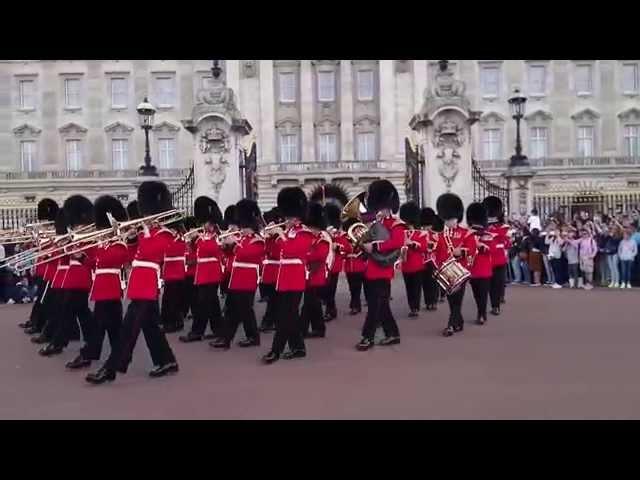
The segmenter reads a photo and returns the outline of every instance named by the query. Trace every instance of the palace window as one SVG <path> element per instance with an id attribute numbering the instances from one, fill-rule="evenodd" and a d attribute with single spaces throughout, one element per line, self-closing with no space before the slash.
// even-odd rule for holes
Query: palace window
<path id="1" fill-rule="evenodd" d="M 175 156 L 175 139 L 171 138 L 162 138 L 158 140 L 159 162 L 160 168 L 167 169 L 174 168 L 176 159 Z"/>
<path id="2" fill-rule="evenodd" d="M 502 137 L 500 129 L 494 128 L 496 129 L 484 129 L 482 132 L 483 160 L 498 160 L 502 158 Z"/>
<path id="3" fill-rule="evenodd" d="M 371 70 L 358 70 L 357 73 L 357 96 L 358 100 L 363 101 L 373 100 L 374 96 L 374 72 Z"/>
<path id="4" fill-rule="evenodd" d="M 336 146 L 336 135 L 332 133 L 327 134 L 319 134 L 319 162 L 336 162 L 336 155 L 337 151 Z"/>
<path id="5" fill-rule="evenodd" d="M 118 108 L 122 109 L 127 107 L 128 101 L 128 83 L 126 78 L 120 78 L 122 77 L 115 78 L 111 78 L 111 104 L 112 108 Z"/>
<path id="6" fill-rule="evenodd" d="M 331 102 L 335 101 L 335 75 L 333 71 L 320 71 L 317 73 L 318 89 L 318 100 L 322 102 Z"/>
<path id="7" fill-rule="evenodd" d="M 81 104 L 80 99 L 80 79 L 76 78 L 68 78 L 64 80 L 65 106 L 67 108 L 79 108 Z"/>
<path id="8" fill-rule="evenodd" d="M 71 140 L 66 140 L 65 145 L 65 153 L 67 170 L 72 171 L 80 170 L 82 167 L 82 158 L 81 141 L 76 139 Z"/>
<path id="9" fill-rule="evenodd" d="M 640 89 L 640 80 L 639 67 L 637 63 L 624 63 L 622 67 L 623 93 L 630 94 L 628 93 L 637 94 Z"/>
<path id="10" fill-rule="evenodd" d="M 169 108 L 174 106 L 175 102 L 175 81 L 174 77 L 170 76 L 162 76 L 160 77 L 156 77 L 156 88 L 157 102 L 159 107 Z"/>
<path id="11" fill-rule="evenodd" d="M 547 70 L 545 65 L 529 65 L 528 72 L 528 87 L 530 95 L 544 96 L 546 93 L 546 80 Z"/>
<path id="12" fill-rule="evenodd" d="M 128 157 L 128 139 L 112 139 L 112 166 L 113 170 L 125 170 L 129 164 Z"/>
<path id="13" fill-rule="evenodd" d="M 35 80 L 19 80 L 19 108 L 27 110 L 35 108 Z"/>
<path id="14" fill-rule="evenodd" d="M 36 142 L 31 140 L 27 141 L 20 141 L 20 147 L 21 169 L 24 172 L 30 172 L 35 170 L 36 162 Z"/>
<path id="15" fill-rule="evenodd" d="M 578 127 L 577 132 L 577 156 L 582 157 L 590 157 L 594 155 L 594 128 L 590 126 L 584 126 L 582 127 Z"/>
<path id="16" fill-rule="evenodd" d="M 295 73 L 291 72 L 281 72 L 279 75 L 279 94 L 280 102 L 287 103 L 292 103 L 296 101 L 296 78 Z"/>
<path id="17" fill-rule="evenodd" d="M 500 90 L 500 69 L 496 66 L 482 66 L 480 72 L 480 76 L 482 93 L 483 97 L 498 97 Z"/>
<path id="18" fill-rule="evenodd" d="M 548 155 L 548 129 L 545 127 L 532 127 L 530 131 L 529 148 L 530 152 L 529 156 L 532 158 L 546 158 Z"/>
<path id="19" fill-rule="evenodd" d="M 371 161 L 375 160 L 376 152 L 375 144 L 376 138 L 375 133 L 370 132 L 357 133 L 357 160 L 362 161 Z"/>
<path id="20" fill-rule="evenodd" d="M 593 70 L 592 65 L 586 64 L 581 65 L 576 65 L 575 70 L 575 90 L 578 95 L 587 95 L 592 94 L 593 90 Z"/>
<path id="21" fill-rule="evenodd" d="M 640 156 L 640 125 L 628 125 L 624 127 L 623 139 L 624 145 L 624 154 L 627 156 L 636 157 Z"/>
<path id="22" fill-rule="evenodd" d="M 283 163 L 294 163 L 298 162 L 298 136 L 295 134 L 282 134 L 280 137 L 280 161 Z"/>

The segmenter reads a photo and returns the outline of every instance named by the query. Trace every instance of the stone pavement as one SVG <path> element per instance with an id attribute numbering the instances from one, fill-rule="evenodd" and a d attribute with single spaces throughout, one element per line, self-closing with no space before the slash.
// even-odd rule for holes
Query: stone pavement
<path id="1" fill-rule="evenodd" d="M 281 361 L 269 366 L 260 365 L 258 358 L 269 349 L 272 334 L 262 336 L 262 347 L 246 349 L 235 347 L 226 352 L 214 351 L 206 342 L 182 345 L 175 334 L 169 336 L 182 369 L 177 375 L 155 380 L 145 376 L 152 365 L 141 335 L 129 373 L 119 377 L 115 382 L 96 387 L 84 383 L 85 372 L 65 372 L 64 363 L 74 357 L 80 344 L 74 342 L 62 355 L 52 358 L 41 358 L 17 324 L 27 316 L 31 306 L 0 306 L 0 419 L 565 419 L 613 419 L 640 418 L 640 385 L 638 378 L 640 326 L 638 291 L 597 289 L 590 292 L 564 289 L 509 287 L 501 317 L 490 317 L 486 326 L 476 326 L 473 299 L 469 288 L 465 296 L 465 332 L 448 339 L 439 335 L 447 319 L 446 303 L 436 312 L 422 311 L 418 319 L 409 319 L 402 280 L 395 279 L 392 307 L 401 328 L 402 344 L 392 347 L 377 347 L 365 353 L 354 350 L 364 316 L 347 316 L 347 285 L 341 282 L 338 296 L 339 318 L 328 325 L 328 338 L 307 341 L 308 357 L 301 360 Z M 260 319 L 265 304 L 258 304 L 257 313 Z"/>

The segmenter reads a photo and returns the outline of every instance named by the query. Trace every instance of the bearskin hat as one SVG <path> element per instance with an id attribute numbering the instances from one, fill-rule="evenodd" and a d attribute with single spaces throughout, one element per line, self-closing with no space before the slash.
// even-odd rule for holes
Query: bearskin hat
<path id="1" fill-rule="evenodd" d="M 495 196 L 487 196 L 482 202 L 486 209 L 488 217 L 498 218 L 503 212 L 503 203 L 501 199 Z"/>
<path id="2" fill-rule="evenodd" d="M 456 218 L 459 222 L 462 221 L 464 213 L 464 207 L 461 199 L 456 194 L 450 193 L 444 193 L 438 197 L 436 204 L 436 209 L 439 217 L 444 221 Z"/>
<path id="3" fill-rule="evenodd" d="M 210 198 L 205 196 L 199 196 L 194 203 L 194 216 L 198 224 L 202 225 L 208 222 L 218 225 L 222 224 L 222 214 L 216 202 Z"/>
<path id="4" fill-rule="evenodd" d="M 145 181 L 138 187 L 138 207 L 141 215 L 144 217 L 164 212 L 172 209 L 171 195 L 167 186 L 163 182 L 155 181 Z"/>
<path id="5" fill-rule="evenodd" d="M 69 225 L 66 212 L 62 209 L 59 209 L 54 220 L 55 232 L 56 230 L 56 235 L 63 235 L 68 233 L 68 229 Z"/>
<path id="6" fill-rule="evenodd" d="M 69 224 L 72 228 L 78 225 L 87 225 L 93 223 L 94 219 L 94 208 L 92 202 L 87 198 L 81 195 L 73 195 L 66 200 L 63 205 Z"/>
<path id="7" fill-rule="evenodd" d="M 40 201 L 37 206 L 37 219 L 40 221 L 55 221 L 56 216 L 59 209 L 58 203 L 49 198 L 45 198 Z"/>
<path id="8" fill-rule="evenodd" d="M 283 217 L 288 218 L 286 217 L 293 218 L 292 217 L 304 219 L 306 217 L 308 205 L 307 198 L 303 190 L 298 187 L 285 187 L 278 193 L 277 202 L 278 207 L 282 213 Z"/>
<path id="9" fill-rule="evenodd" d="M 277 207 L 275 207 L 270 210 L 264 213 L 263 217 L 265 222 L 268 224 L 272 222 L 277 223 L 279 223 L 283 221 L 283 219 L 282 215 L 280 211 Z"/>
<path id="10" fill-rule="evenodd" d="M 308 214 L 305 223 L 307 226 L 321 230 L 325 230 L 328 224 L 324 208 L 321 204 L 315 202 L 309 203 Z"/>
<path id="11" fill-rule="evenodd" d="M 414 226 L 418 226 L 420 219 L 420 209 L 418 205 L 414 201 L 410 201 L 403 204 L 400 208 L 399 214 L 401 219 L 408 224 Z"/>
<path id="12" fill-rule="evenodd" d="M 187 231 L 197 228 L 198 223 L 195 217 L 193 216 L 188 216 L 185 220 L 184 222 L 185 228 Z"/>
<path id="13" fill-rule="evenodd" d="M 241 199 L 236 205 L 236 212 L 237 223 L 240 228 L 250 228 L 257 229 L 261 216 L 261 212 L 257 204 L 254 200 L 246 199 Z"/>
<path id="14" fill-rule="evenodd" d="M 487 211 L 485 207 L 482 203 L 474 202 L 469 204 L 466 211 L 466 221 L 469 226 L 475 225 L 480 226 L 486 226 L 487 222 Z"/>
<path id="15" fill-rule="evenodd" d="M 108 213 L 112 215 L 114 219 L 120 222 L 126 221 L 128 217 L 126 210 L 120 201 L 114 197 L 109 195 L 105 195 L 96 199 L 94 207 L 95 215 L 95 223 L 97 229 L 103 229 L 111 227 L 107 214 Z"/>
<path id="16" fill-rule="evenodd" d="M 238 225 L 237 213 L 237 209 L 236 205 L 232 204 L 225 209 L 223 218 L 224 228 L 228 228 L 232 225 Z"/>
<path id="17" fill-rule="evenodd" d="M 141 218 L 141 216 L 138 205 L 138 201 L 134 200 L 128 204 L 126 209 L 129 220 L 133 220 Z"/>
<path id="18" fill-rule="evenodd" d="M 392 210 L 393 213 L 397 213 L 400 206 L 399 195 L 396 188 L 389 180 L 381 179 L 371 183 L 368 189 L 366 205 L 371 212 L 376 212 L 386 208 Z"/>
<path id="19" fill-rule="evenodd" d="M 435 232 L 443 232 L 444 228 L 444 222 L 439 216 L 435 215 L 433 218 L 432 229 Z"/>
<path id="20" fill-rule="evenodd" d="M 324 206 L 326 218 L 329 225 L 333 226 L 335 228 L 340 228 L 340 221 L 341 209 L 335 204 L 330 203 Z"/>
<path id="21" fill-rule="evenodd" d="M 312 202 L 320 203 L 326 206 L 330 204 L 336 205 L 341 210 L 349 200 L 347 193 L 340 185 L 331 183 L 319 185 L 311 192 L 309 199 Z"/>
<path id="22" fill-rule="evenodd" d="M 435 211 L 431 208 L 430 207 L 426 207 L 421 209 L 420 214 L 420 225 L 425 226 L 432 226 L 436 215 Z"/>

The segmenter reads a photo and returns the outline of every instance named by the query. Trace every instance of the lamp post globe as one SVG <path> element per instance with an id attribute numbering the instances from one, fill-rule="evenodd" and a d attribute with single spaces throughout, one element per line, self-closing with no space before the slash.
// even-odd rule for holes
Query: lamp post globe
<path id="1" fill-rule="evenodd" d="M 137 106 L 137 112 L 139 116 L 140 125 L 145 133 L 145 150 L 144 165 L 140 167 L 139 174 L 145 176 L 158 176 L 156 167 L 151 164 L 149 137 L 149 132 L 153 126 L 154 118 L 156 111 L 155 107 L 149 102 L 146 96 L 143 101 Z"/>
<path id="2" fill-rule="evenodd" d="M 516 136 L 515 155 L 512 156 L 510 160 L 510 167 L 520 167 L 529 166 L 528 158 L 522 154 L 522 147 L 520 129 L 520 122 L 524 116 L 527 99 L 524 95 L 521 94 L 520 89 L 516 87 L 513 95 L 508 101 L 513 119 L 516 121 Z"/>

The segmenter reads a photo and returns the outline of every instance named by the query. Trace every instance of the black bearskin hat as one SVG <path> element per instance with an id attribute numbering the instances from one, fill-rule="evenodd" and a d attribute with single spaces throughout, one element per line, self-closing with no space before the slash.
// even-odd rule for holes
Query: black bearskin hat
<path id="1" fill-rule="evenodd" d="M 439 217 L 444 221 L 455 218 L 460 222 L 462 220 L 464 213 L 464 208 L 461 198 L 452 193 L 444 193 L 438 197 L 436 204 L 436 209 Z"/>
<path id="2" fill-rule="evenodd" d="M 312 201 L 309 205 L 307 218 L 305 222 L 307 226 L 321 230 L 325 230 L 327 227 L 327 220 L 326 216 L 325 211 L 321 204 Z"/>
<path id="3" fill-rule="evenodd" d="M 482 202 L 487 212 L 488 217 L 492 217 L 495 218 L 500 216 L 503 212 L 503 203 L 499 197 L 493 196 L 487 196 Z"/>
<path id="4" fill-rule="evenodd" d="M 237 225 L 241 228 L 252 228 L 256 231 L 260 222 L 261 212 L 257 204 L 254 200 L 246 199 L 241 199 L 236 205 L 235 215 L 237 220 Z"/>
<path id="5" fill-rule="evenodd" d="M 172 209 L 171 195 L 168 188 L 163 182 L 155 181 L 145 181 L 138 187 L 138 206 L 140 214 L 144 217 L 164 212 Z"/>
<path id="6" fill-rule="evenodd" d="M 400 208 L 399 214 L 401 219 L 408 224 L 414 226 L 418 226 L 420 219 L 420 209 L 418 205 L 414 201 L 410 201 L 403 204 Z"/>
<path id="7" fill-rule="evenodd" d="M 198 224 L 202 225 L 208 222 L 219 226 L 222 222 L 222 214 L 216 202 L 210 198 L 205 196 L 199 196 L 194 203 L 194 216 Z"/>
<path id="8" fill-rule="evenodd" d="M 284 220 L 280 211 L 277 207 L 275 207 L 270 210 L 264 213 L 263 217 L 265 222 L 268 224 L 271 222 L 278 223 L 280 223 Z"/>
<path id="9" fill-rule="evenodd" d="M 235 204 L 231 204 L 225 209 L 223 218 L 224 228 L 228 228 L 232 225 L 238 225 L 237 212 L 237 208 Z"/>
<path id="10" fill-rule="evenodd" d="M 347 193 L 340 185 L 331 183 L 329 184 L 318 185 L 311 193 L 309 199 L 312 202 L 320 203 L 326 206 L 330 204 L 336 205 L 341 210 L 349 200 Z"/>
<path id="11" fill-rule="evenodd" d="M 80 225 L 88 225 L 94 222 L 94 210 L 92 202 L 87 198 L 81 195 L 73 195 L 66 200 L 63 205 L 63 209 L 65 212 L 70 227 L 74 227 Z"/>
<path id="12" fill-rule="evenodd" d="M 432 228 L 433 231 L 438 232 L 442 232 L 444 229 L 444 222 L 439 216 L 435 215 L 433 219 Z"/>
<path id="13" fill-rule="evenodd" d="M 37 219 L 40 221 L 55 221 L 56 216 L 59 209 L 58 203 L 49 198 L 45 198 L 40 201 L 37 206 Z"/>
<path id="14" fill-rule="evenodd" d="M 278 207 L 282 213 L 283 217 L 288 218 L 294 218 L 292 217 L 303 219 L 306 217 L 308 205 L 307 198 L 303 190 L 298 187 L 285 187 L 278 193 L 277 202 Z"/>
<path id="15" fill-rule="evenodd" d="M 371 212 L 377 212 L 386 208 L 390 209 L 393 213 L 397 213 L 400 206 L 399 195 L 396 188 L 390 181 L 384 179 L 373 181 L 370 185 L 369 185 L 366 204 L 368 208 Z"/>
<path id="16" fill-rule="evenodd" d="M 432 226 L 436 215 L 435 211 L 430 207 L 426 207 L 421 209 L 420 214 L 420 224 L 423 226 Z"/>
<path id="17" fill-rule="evenodd" d="M 467 208 L 466 215 L 467 224 L 470 226 L 474 225 L 481 226 L 486 226 L 487 222 L 487 211 L 485 207 L 482 203 L 476 202 L 470 203 Z"/>
<path id="18" fill-rule="evenodd" d="M 107 212 L 111 214 L 116 221 L 122 222 L 127 220 L 127 212 L 120 201 L 112 196 L 108 195 L 104 195 L 96 199 L 94 208 L 95 212 L 95 223 L 97 229 L 103 229 L 111 227 L 111 225 L 107 216 Z"/>
<path id="19" fill-rule="evenodd" d="M 138 200 L 133 200 L 135 201 L 130 202 L 127 207 L 126 209 L 129 220 L 133 220 L 141 218 L 141 216 L 138 205 Z"/>
<path id="20" fill-rule="evenodd" d="M 185 228 L 188 231 L 197 228 L 197 223 L 198 223 L 195 217 L 191 216 L 190 216 L 186 218 L 184 222 Z"/>
<path id="21" fill-rule="evenodd" d="M 335 228 L 340 228 L 340 220 L 341 210 L 336 204 L 329 203 L 324 207 L 325 211 L 326 218 L 329 225 L 333 226 Z"/>
<path id="22" fill-rule="evenodd" d="M 65 213 L 64 209 L 59 209 L 56 215 L 54 222 L 55 230 L 57 235 L 63 235 L 68 233 L 68 228 L 69 224 L 67 218 L 66 211 Z"/>

